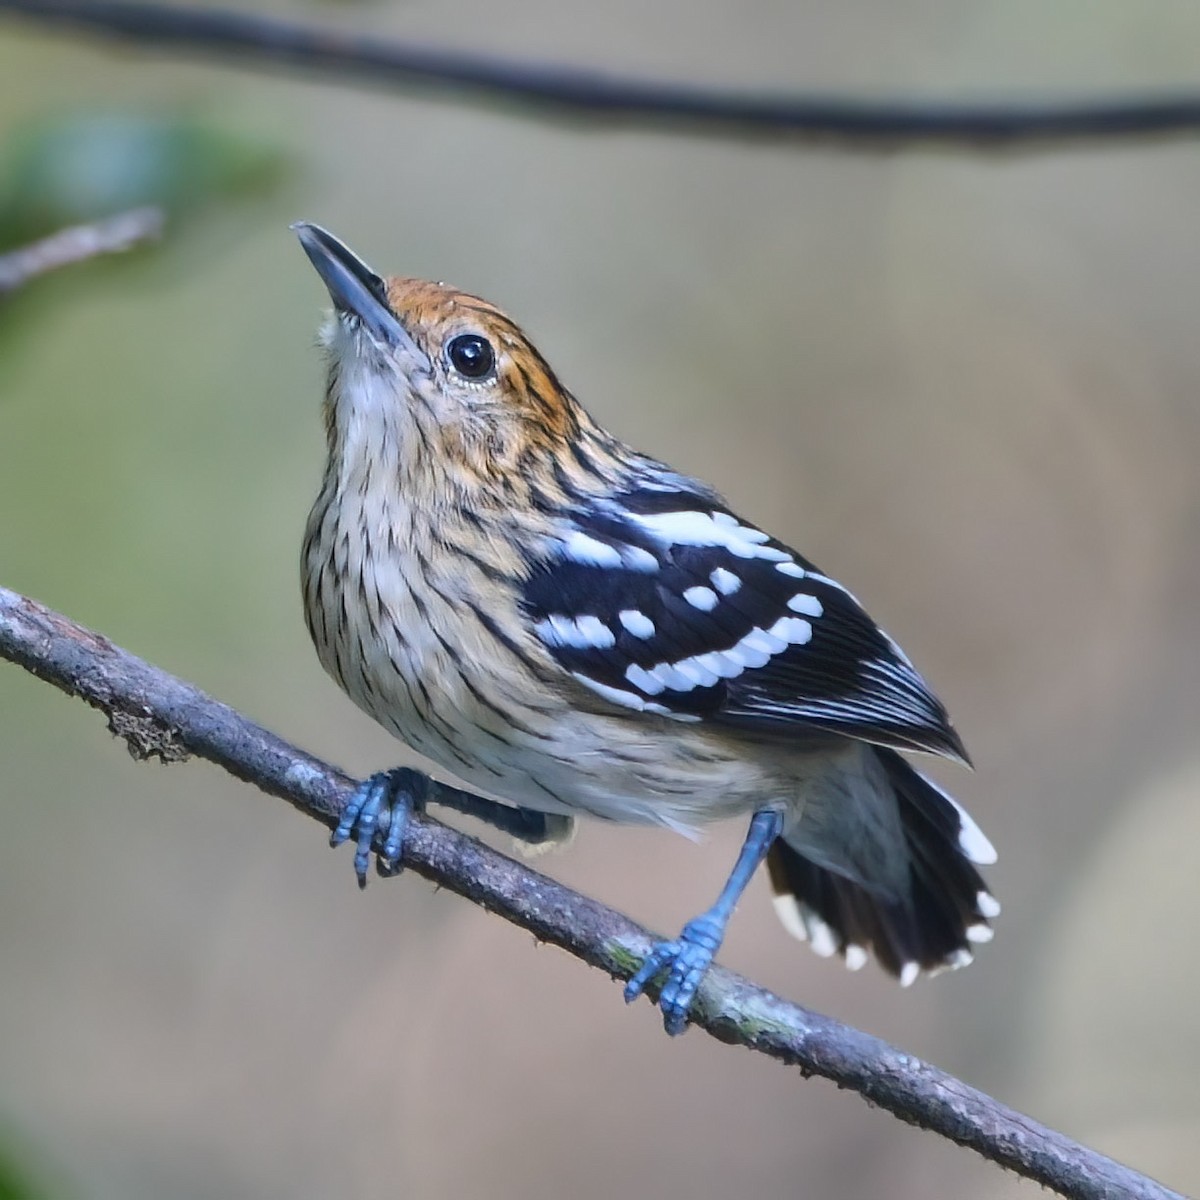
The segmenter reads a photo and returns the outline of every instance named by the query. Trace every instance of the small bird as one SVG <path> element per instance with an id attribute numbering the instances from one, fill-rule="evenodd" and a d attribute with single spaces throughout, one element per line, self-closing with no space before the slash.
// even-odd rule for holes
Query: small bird
<path id="1" fill-rule="evenodd" d="M 969 763 L 945 710 L 907 658 L 843 586 L 732 510 L 713 488 L 633 449 L 600 427 L 565 388 L 521 328 L 490 303 L 442 284 L 378 275 L 329 232 L 304 221 L 292 226 L 334 303 L 322 337 L 329 361 L 324 413 L 329 459 L 302 546 L 302 586 L 307 623 L 322 664 L 359 707 L 414 749 L 488 796 L 475 813 L 535 840 L 569 828 L 575 814 L 694 832 L 703 822 L 749 814 L 749 834 L 715 905 L 652 950 L 625 989 L 627 1002 L 664 974 L 658 1001 L 668 1033 L 679 1034 L 741 894 L 764 859 L 783 926 L 823 956 L 839 954 L 852 970 L 874 957 L 906 987 L 922 972 L 967 965 L 1000 909 L 975 867 L 995 862 L 995 850 L 965 810 L 901 756 L 911 750 Z M 355 838 L 360 885 L 377 832 L 385 840 L 376 862 L 382 875 L 398 869 L 407 816 L 426 801 L 428 779 L 407 768 L 367 779 L 347 807 L 332 842 Z"/>

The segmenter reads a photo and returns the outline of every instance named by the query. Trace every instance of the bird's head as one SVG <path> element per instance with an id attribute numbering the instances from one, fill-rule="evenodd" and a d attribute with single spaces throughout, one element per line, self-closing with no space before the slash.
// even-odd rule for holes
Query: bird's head
<path id="1" fill-rule="evenodd" d="M 292 227 L 330 294 L 335 310 L 322 335 L 330 360 L 326 413 L 332 454 L 377 457 L 391 448 L 401 464 L 418 471 L 422 464 L 451 464 L 482 479 L 508 476 L 531 456 L 556 453 L 578 436 L 586 417 L 518 326 L 492 304 L 441 283 L 378 275 L 333 235 L 313 224 L 301 222 Z"/>

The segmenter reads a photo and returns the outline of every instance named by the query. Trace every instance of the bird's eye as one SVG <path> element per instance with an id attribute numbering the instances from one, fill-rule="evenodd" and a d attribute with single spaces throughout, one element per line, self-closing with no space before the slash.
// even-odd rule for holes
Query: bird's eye
<path id="1" fill-rule="evenodd" d="M 447 356 L 451 365 L 457 373 L 467 379 L 476 380 L 482 379 L 492 372 L 495 366 L 495 354 L 493 348 L 487 339 L 477 334 L 462 334 L 451 339 L 446 348 Z"/>

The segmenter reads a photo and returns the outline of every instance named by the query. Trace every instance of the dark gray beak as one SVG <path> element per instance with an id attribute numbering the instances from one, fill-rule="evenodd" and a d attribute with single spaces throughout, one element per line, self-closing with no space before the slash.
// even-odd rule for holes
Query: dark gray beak
<path id="1" fill-rule="evenodd" d="M 390 307 L 383 279 L 375 273 L 344 244 L 326 230 L 312 223 L 300 221 L 291 225 L 308 257 L 325 284 L 336 310 L 357 318 L 371 335 L 379 342 L 421 354 Z"/>

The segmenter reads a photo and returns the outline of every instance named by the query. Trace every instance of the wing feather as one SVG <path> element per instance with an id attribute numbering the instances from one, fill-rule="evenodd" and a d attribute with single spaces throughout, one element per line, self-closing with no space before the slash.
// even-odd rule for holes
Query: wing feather
<path id="1" fill-rule="evenodd" d="M 688 721 L 701 720 L 766 736 L 794 737 L 805 732 L 842 735 L 900 749 L 925 751 L 966 761 L 966 752 L 943 707 L 903 652 L 870 618 L 852 594 L 780 542 L 740 518 L 698 486 L 692 490 L 657 488 L 628 491 L 603 508 L 578 512 L 550 544 L 525 583 L 524 609 L 540 639 L 562 668 L 612 705 Z"/>

